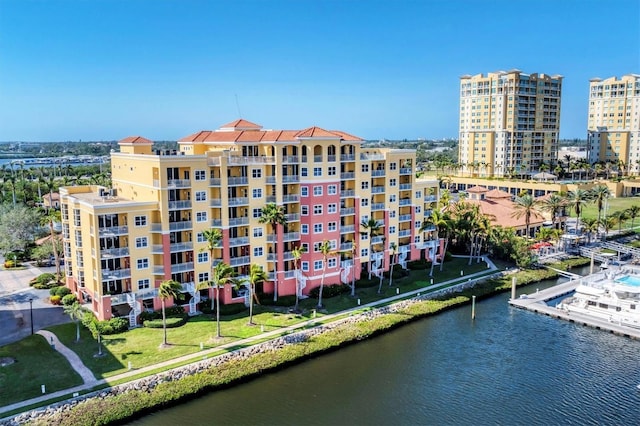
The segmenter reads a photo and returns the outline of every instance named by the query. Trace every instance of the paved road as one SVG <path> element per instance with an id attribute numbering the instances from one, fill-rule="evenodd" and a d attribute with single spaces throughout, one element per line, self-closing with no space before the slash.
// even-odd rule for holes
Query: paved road
<path id="1" fill-rule="evenodd" d="M 14 270 L 0 270 L 0 346 L 17 341 L 31 334 L 31 315 L 33 315 L 33 324 L 34 332 L 49 326 L 65 323 L 70 321 L 69 317 L 63 313 L 62 307 L 50 305 L 46 300 L 49 296 L 49 290 L 37 290 L 29 286 L 29 281 L 44 272 L 55 272 L 55 268 L 38 268 L 28 265 L 26 269 Z M 29 298 L 33 300 L 31 309 Z"/>

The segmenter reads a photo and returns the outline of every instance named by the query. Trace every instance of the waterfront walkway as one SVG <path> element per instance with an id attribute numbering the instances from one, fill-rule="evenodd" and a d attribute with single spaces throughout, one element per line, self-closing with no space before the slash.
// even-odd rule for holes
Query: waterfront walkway
<path id="1" fill-rule="evenodd" d="M 235 347 L 244 347 L 261 342 L 267 339 L 273 339 L 316 323 L 327 323 L 366 308 L 372 308 L 389 304 L 402 299 L 408 299 L 415 296 L 438 292 L 445 288 L 451 291 L 468 286 L 479 280 L 486 279 L 499 272 L 496 266 L 487 258 L 483 256 L 482 261 L 488 264 L 487 270 L 471 274 L 447 281 L 438 283 L 419 289 L 404 293 L 335 313 L 306 321 L 284 328 L 262 333 L 252 337 L 231 342 L 212 348 L 144 367 L 135 369 L 103 379 L 96 380 L 93 375 L 82 362 L 78 356 L 55 338 L 53 347 L 66 357 L 72 366 L 83 378 L 84 384 L 71 388 L 47 394 L 31 399 L 0 407 L 0 415 L 9 412 L 32 406 L 43 406 L 52 400 L 66 397 L 71 398 L 77 393 L 90 391 L 105 384 L 107 388 L 110 383 L 122 382 L 134 377 L 139 378 L 144 373 L 161 370 L 168 371 L 173 366 L 181 366 L 189 362 L 196 362 L 213 355 L 217 356 Z M 50 342 L 53 333 L 46 331 L 37 332 Z M 4 419 L 0 418 L 0 422 L 15 416 Z"/>

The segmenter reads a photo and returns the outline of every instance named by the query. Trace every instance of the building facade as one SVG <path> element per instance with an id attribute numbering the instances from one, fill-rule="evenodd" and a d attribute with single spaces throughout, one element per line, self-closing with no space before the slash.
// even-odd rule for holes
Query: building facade
<path id="1" fill-rule="evenodd" d="M 461 166 L 460 173 L 467 176 L 485 176 L 528 175 L 538 172 L 540 165 L 544 163 L 548 165 L 557 161 L 557 155 L 559 138 L 562 76 L 541 74 L 525 74 L 518 70 L 473 75 L 463 75 L 460 80 L 459 162 Z"/>
<path id="2" fill-rule="evenodd" d="M 628 74 L 620 78 L 612 77 L 604 80 L 596 78 L 590 80 L 588 119 L 588 159 L 591 164 L 598 162 L 613 163 L 637 174 L 640 172 L 640 75 Z"/>
<path id="3" fill-rule="evenodd" d="M 362 139 L 341 131 L 330 131 L 315 127 L 299 130 L 267 130 L 242 118 L 212 131 L 201 131 L 180 139 L 178 151 L 153 151 L 153 142 L 140 136 L 120 140 L 120 152 L 111 155 L 112 188 L 96 186 L 62 187 L 61 192 L 63 235 L 67 284 L 102 319 L 114 316 L 128 316 L 133 327 L 141 310 L 160 308 L 157 289 L 163 280 L 173 279 L 181 283 L 185 297 L 180 302 L 188 312 L 195 313 L 200 300 L 213 297 L 212 289 L 198 290 L 198 284 L 210 280 L 212 264 L 223 261 L 232 266 L 238 279 L 246 278 L 251 264 L 258 264 L 268 273 L 269 279 L 262 287 L 263 292 L 294 296 L 298 287 L 302 296 L 319 286 L 324 273 L 324 284 L 349 283 L 371 264 L 376 274 L 388 270 L 391 262 L 398 264 L 420 257 L 423 249 L 432 257 L 441 245 L 432 239 L 433 226 L 419 231 L 438 201 L 438 181 L 415 178 L 415 150 L 365 148 Z M 283 208 L 287 222 L 273 231 L 271 225 L 260 223 L 263 206 L 272 202 Z M 247 291 L 227 285 L 221 292 L 221 303 L 247 303 Z M 211 259 L 203 232 L 213 228 L 221 230 L 223 240 Z M 371 240 L 361 224 L 374 219 L 378 230 Z M 319 250 L 319 245 L 327 240 L 334 252 L 326 258 Z M 306 249 L 297 266 L 291 251 L 299 246 Z"/>

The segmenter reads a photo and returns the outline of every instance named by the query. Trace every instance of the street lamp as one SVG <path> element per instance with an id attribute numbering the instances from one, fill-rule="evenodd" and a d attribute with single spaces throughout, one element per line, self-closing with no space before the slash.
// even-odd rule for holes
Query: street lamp
<path id="1" fill-rule="evenodd" d="M 31 335 L 35 334 L 34 333 L 33 313 L 33 298 L 29 298 L 30 308 L 30 317 L 31 331 Z"/>

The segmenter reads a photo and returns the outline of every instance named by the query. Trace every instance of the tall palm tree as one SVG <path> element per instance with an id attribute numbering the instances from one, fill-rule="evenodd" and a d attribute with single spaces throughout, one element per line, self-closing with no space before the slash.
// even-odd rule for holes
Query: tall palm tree
<path id="1" fill-rule="evenodd" d="M 161 302 L 162 311 L 163 329 L 164 338 L 161 347 L 165 347 L 168 346 L 167 337 L 166 321 L 165 308 L 165 301 L 170 298 L 178 299 L 182 296 L 181 291 L 181 284 L 174 280 L 164 280 L 160 285 L 158 292 Z"/>
<path id="2" fill-rule="evenodd" d="M 397 246 L 395 242 L 391 242 L 389 246 L 390 252 L 391 250 L 390 260 L 390 264 L 389 283 L 389 287 L 393 286 L 392 285 L 393 275 L 393 269 L 396 262 L 396 256 Z"/>
<path id="3" fill-rule="evenodd" d="M 70 316 L 71 320 L 76 322 L 76 343 L 80 341 L 80 321 L 84 316 L 87 311 L 83 308 L 81 304 L 76 301 L 72 304 L 64 307 L 64 313 Z"/>
<path id="4" fill-rule="evenodd" d="M 273 234 L 275 238 L 273 243 L 274 247 L 274 253 L 275 257 L 274 264 L 274 301 L 277 301 L 278 295 L 278 249 L 277 245 L 278 235 L 278 226 L 287 226 L 287 220 L 283 205 L 282 207 L 274 203 L 267 203 L 262 209 L 262 214 L 259 219 L 259 223 L 271 225 Z"/>
<path id="5" fill-rule="evenodd" d="M 617 223 L 617 220 L 613 217 L 606 217 L 601 220 L 600 225 L 603 229 L 605 233 L 605 241 L 606 239 L 609 231 L 614 228 Z"/>
<path id="6" fill-rule="evenodd" d="M 48 226 L 50 233 L 52 247 L 56 269 L 56 282 L 60 282 L 60 263 L 59 258 L 58 245 L 56 239 L 56 234 L 54 230 L 54 222 L 60 222 L 61 218 L 61 215 L 59 210 L 50 209 L 46 215 L 41 218 L 41 224 L 44 226 Z"/>
<path id="7" fill-rule="evenodd" d="M 567 204 L 566 199 L 558 194 L 554 193 L 540 203 L 540 209 L 549 213 L 552 221 L 555 227 L 558 228 L 559 224 L 557 220 L 559 213 L 563 212 Z"/>
<path id="8" fill-rule="evenodd" d="M 267 280 L 267 274 L 260 265 L 255 264 L 251 264 L 249 271 L 249 277 L 248 279 L 250 291 L 250 310 L 249 325 L 255 325 L 253 322 L 253 306 L 254 298 L 258 304 L 260 303 L 257 297 L 256 292 L 256 285 L 262 283 Z"/>
<path id="9" fill-rule="evenodd" d="M 573 208 L 576 214 L 576 221 L 575 230 L 577 236 L 580 223 L 580 215 L 584 206 L 589 199 L 589 195 L 588 191 L 581 189 L 577 189 L 574 191 L 569 191 L 567 199 L 569 206 Z"/>
<path id="10" fill-rule="evenodd" d="M 439 247 L 440 231 L 448 228 L 450 224 L 450 219 L 448 213 L 439 211 L 434 209 L 431 214 L 427 220 L 423 221 L 421 226 L 419 232 L 422 232 L 429 227 L 434 226 L 435 228 L 434 234 L 434 238 L 436 242 L 436 246 L 434 250 L 433 257 L 431 264 L 430 276 L 433 276 L 433 272 L 438 248 Z M 443 262 L 445 256 L 441 256 L 441 262 Z"/>
<path id="11" fill-rule="evenodd" d="M 291 254 L 293 258 L 294 262 L 294 268 L 296 271 L 296 300 L 295 304 L 294 311 L 298 312 L 299 308 L 299 302 L 300 284 L 298 276 L 300 272 L 300 262 L 302 254 L 306 252 L 306 247 L 301 245 L 297 247 L 295 247 L 291 250 Z"/>
<path id="12" fill-rule="evenodd" d="M 317 308 L 322 309 L 323 307 L 322 302 L 322 298 L 324 283 L 328 261 L 329 256 L 335 256 L 336 253 L 332 250 L 331 243 L 327 240 L 323 240 L 319 246 L 319 250 L 322 255 L 323 259 L 323 267 L 320 286 L 319 290 L 319 294 Z"/>
<path id="13" fill-rule="evenodd" d="M 592 242 L 591 241 L 591 238 L 593 234 L 598 232 L 599 227 L 602 221 L 594 218 L 586 218 L 582 221 L 584 228 L 584 229 L 587 234 L 588 239 L 588 243 Z"/>
<path id="14" fill-rule="evenodd" d="M 369 249 L 368 251 L 369 255 L 368 276 L 369 280 L 371 279 L 372 269 L 373 264 L 372 253 L 372 238 L 378 235 L 380 231 L 380 225 L 377 220 L 373 218 L 369 218 L 367 221 L 363 221 L 360 225 L 365 231 L 361 231 L 361 235 L 364 236 L 366 235 L 368 237 L 369 245 Z"/>
<path id="15" fill-rule="evenodd" d="M 634 226 L 635 218 L 639 216 L 640 214 L 640 206 L 636 205 L 631 205 L 627 210 L 628 215 L 632 222 L 631 223 L 631 227 L 633 230 Z"/>
<path id="16" fill-rule="evenodd" d="M 621 210 L 615 212 L 611 214 L 611 217 L 613 217 L 618 225 L 618 232 L 620 233 L 621 231 L 622 225 L 625 221 L 629 219 L 628 215 L 626 210 Z"/>
<path id="17" fill-rule="evenodd" d="M 215 266 L 215 262 L 214 253 L 215 249 L 219 247 L 222 240 L 222 233 L 220 229 L 214 228 L 202 231 L 203 236 L 207 244 L 206 248 L 209 253 L 210 257 L 211 268 L 212 272 Z M 211 303 L 211 309 L 213 310 L 214 306 L 214 302 L 212 298 Z M 201 287 L 209 287 L 208 283 Z"/>
<path id="18" fill-rule="evenodd" d="M 235 281 L 233 277 L 235 272 L 233 268 L 224 262 L 218 262 L 213 269 L 211 280 L 203 284 L 210 287 L 214 287 L 216 292 L 215 298 L 216 300 L 216 337 L 221 338 L 220 317 L 220 287 L 224 288 L 228 284 L 235 284 Z"/>
<path id="19" fill-rule="evenodd" d="M 351 296 L 355 298 L 355 292 L 356 270 L 356 264 L 355 259 L 356 261 L 357 247 L 355 241 L 352 241 L 351 250 L 350 248 L 351 253 L 352 267 L 352 277 L 351 292 Z"/>
<path id="20" fill-rule="evenodd" d="M 514 210 L 511 216 L 515 218 L 519 219 L 524 216 L 525 222 L 525 235 L 528 239 L 530 236 L 529 229 L 532 213 L 534 215 L 539 203 L 534 197 L 529 194 L 527 194 L 520 197 L 516 198 L 514 202 Z"/>
<path id="21" fill-rule="evenodd" d="M 598 209 L 598 216 L 597 220 L 599 223 L 602 217 L 601 214 L 605 203 L 607 199 L 611 196 L 611 192 L 606 185 L 597 185 L 590 190 L 590 195 L 596 204 Z"/>

